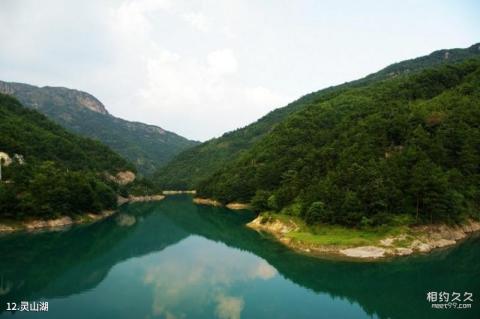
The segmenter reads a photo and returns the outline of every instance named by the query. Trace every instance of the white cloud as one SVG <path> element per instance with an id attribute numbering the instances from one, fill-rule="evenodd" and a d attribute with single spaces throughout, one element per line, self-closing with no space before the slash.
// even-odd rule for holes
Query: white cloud
<path id="1" fill-rule="evenodd" d="M 265 87 L 246 85 L 238 76 L 241 65 L 234 50 L 228 47 L 208 49 L 202 54 L 191 54 L 191 49 L 184 52 L 169 48 L 156 33 L 163 31 L 162 24 L 158 25 L 159 16 L 192 26 L 195 31 L 207 32 L 211 25 L 205 14 L 199 11 L 184 11 L 181 6 L 165 1 L 127 1 L 110 11 L 108 25 L 115 53 L 108 70 L 96 77 L 101 82 L 112 82 L 116 84 L 110 95 L 116 109 L 111 112 L 126 118 L 153 123 L 191 138 L 204 140 L 252 122 L 273 108 L 284 105 L 288 99 Z M 230 30 L 227 26 L 218 28 L 222 30 Z M 106 103 L 108 108 L 112 103 Z"/>
<path id="2" fill-rule="evenodd" d="M 217 300 L 218 303 L 216 309 L 216 314 L 218 318 L 223 319 L 240 319 L 240 316 L 245 304 L 243 298 L 230 296 L 220 295 Z"/>
<path id="3" fill-rule="evenodd" d="M 155 124 L 191 138 L 203 140 L 248 124 L 277 107 L 282 106 L 308 92 L 363 76 L 393 62 L 427 53 L 438 48 L 467 46 L 478 40 L 479 21 L 478 10 L 472 10 L 468 5 L 427 3 L 421 6 L 408 1 L 391 6 L 380 6 L 370 3 L 360 6 L 353 3 L 300 1 L 294 5 L 286 2 L 281 6 L 268 2 L 233 0 L 229 1 L 143 0 L 70 1 L 56 0 L 1 0 L 0 5 L 0 36 L 2 43 L 0 54 L 0 73 L 3 80 L 43 85 L 65 86 L 91 92 L 104 103 L 112 114 L 128 119 Z M 388 27 L 378 29 L 380 24 Z"/>
<path id="4" fill-rule="evenodd" d="M 177 53 L 164 50 L 158 52 L 155 57 L 150 57 L 147 62 L 145 85 L 139 89 L 139 94 L 134 104 L 141 106 L 138 111 L 154 114 L 170 123 L 177 123 L 177 128 L 191 136 L 195 134 L 193 129 L 197 130 L 196 136 L 204 138 L 230 130 L 236 127 L 246 125 L 266 113 L 271 109 L 285 104 L 287 99 L 264 87 L 249 87 L 237 81 L 235 75 L 239 67 L 234 52 L 230 49 L 226 48 L 209 52 L 204 59 L 200 59 L 182 56 Z M 200 126 L 202 132 L 197 132 Z"/>
<path id="5" fill-rule="evenodd" d="M 233 52 L 231 49 L 220 49 L 222 50 L 217 50 L 209 53 L 207 57 L 208 64 L 212 72 L 219 75 L 233 73 L 237 71 L 237 61 Z"/>
<path id="6" fill-rule="evenodd" d="M 264 280 L 268 280 L 272 278 L 278 274 L 277 270 L 272 266 L 266 262 L 267 261 L 261 260 L 256 267 L 251 269 L 250 277 L 253 279 L 259 278 Z"/>
<path id="7" fill-rule="evenodd" d="M 153 288 L 152 314 L 156 316 L 174 315 L 178 317 L 187 316 L 183 305 L 188 302 L 190 310 L 195 309 L 195 313 L 209 311 L 210 305 L 214 306 L 216 317 L 223 319 L 239 319 L 245 304 L 243 297 L 237 294 L 233 288 L 240 283 L 254 284 L 256 280 L 269 281 L 279 274 L 277 270 L 265 261 L 252 254 L 247 254 L 239 250 L 231 249 L 224 245 L 219 243 L 204 245 L 207 241 L 203 238 L 193 236 L 172 247 L 167 248 L 161 256 L 144 265 L 145 269 L 142 276 L 142 283 Z M 178 251 L 185 251 L 192 241 L 196 241 L 201 249 L 196 250 L 189 254 L 178 254 Z M 217 261 L 220 255 L 221 262 Z"/>
<path id="8" fill-rule="evenodd" d="M 209 22 L 205 15 L 203 13 L 199 12 L 187 12 L 189 13 L 181 14 L 182 18 L 186 21 L 192 26 L 198 30 L 203 32 L 207 32 L 208 31 L 210 27 Z"/>

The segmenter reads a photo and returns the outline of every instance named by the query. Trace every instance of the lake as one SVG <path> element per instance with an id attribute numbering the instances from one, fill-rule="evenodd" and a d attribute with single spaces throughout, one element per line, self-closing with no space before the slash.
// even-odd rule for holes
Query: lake
<path id="1" fill-rule="evenodd" d="M 63 231 L 1 235 L 0 240 L 0 318 L 211 318 L 342 318 L 480 318 L 480 238 L 472 238 L 457 246 L 430 254 L 405 257 L 386 262 L 352 262 L 322 259 L 301 255 L 289 250 L 269 237 L 245 227 L 246 223 L 255 217 L 252 212 L 193 205 L 189 196 L 169 196 L 162 202 L 140 203 L 123 206 L 116 215 L 95 224 L 75 226 Z M 473 293 L 472 309 L 433 309 L 426 297 L 428 292 L 448 292 Z M 7 302 L 48 301 L 48 312 L 10 312 L 5 310 Z"/>

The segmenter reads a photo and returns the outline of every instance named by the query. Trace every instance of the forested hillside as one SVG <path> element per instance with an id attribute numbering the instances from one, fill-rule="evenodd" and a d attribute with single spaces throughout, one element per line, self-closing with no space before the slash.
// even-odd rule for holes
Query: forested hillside
<path id="1" fill-rule="evenodd" d="M 115 190 L 116 186 L 105 177 L 126 170 L 135 171 L 134 166 L 99 142 L 86 138 L 80 137 L 68 132 L 36 111 L 25 108 L 14 98 L 0 93 L 0 152 L 5 153 L 2 158 L 2 181 L 0 181 L 0 216 L 19 218 L 29 216 L 45 217 L 86 212 L 98 212 L 115 207 L 117 196 Z"/>
<path id="2" fill-rule="evenodd" d="M 76 90 L 59 87 L 38 87 L 26 84 L 4 82 L 0 81 L 0 92 L 17 97 L 23 105 L 37 110 L 72 132 L 100 141 L 114 150 L 135 165 L 140 173 L 149 175 L 173 157 L 182 151 L 197 144 L 197 142 L 192 141 L 156 126 L 137 122 L 131 122 L 110 115 L 102 103 L 90 94 Z"/>
<path id="3" fill-rule="evenodd" d="M 191 148 L 181 153 L 156 172 L 154 178 L 160 187 L 171 189 L 194 189 L 198 187 L 199 183 L 209 177 L 227 163 L 235 159 L 243 152 L 249 149 L 271 131 L 279 123 L 291 114 L 312 104 L 317 104 L 332 98 L 351 88 L 367 86 L 372 83 L 406 74 L 411 74 L 432 66 L 460 61 L 480 55 L 480 45 L 476 44 L 466 49 L 452 49 L 435 51 L 429 55 L 393 64 L 364 78 L 308 94 L 294 102 L 282 108 L 276 109 L 257 121 L 243 128 L 224 134 L 222 137 L 210 140 L 200 145 Z"/>
<path id="4" fill-rule="evenodd" d="M 324 222 L 351 225 L 368 225 L 381 224 L 398 214 L 408 215 L 417 221 L 457 221 L 466 216 L 479 215 L 480 188 L 480 59 L 476 58 L 459 63 L 442 65 L 414 73 L 408 72 L 386 80 L 348 89 L 326 100 L 313 101 L 278 125 L 253 147 L 200 184 L 198 190 L 202 196 L 215 198 L 223 202 L 238 201 L 251 202 L 257 210 L 271 210 L 298 215 L 310 223 Z"/>

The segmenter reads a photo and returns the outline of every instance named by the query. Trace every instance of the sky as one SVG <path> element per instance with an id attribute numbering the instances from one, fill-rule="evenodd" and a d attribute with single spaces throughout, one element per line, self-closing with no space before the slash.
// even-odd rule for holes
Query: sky
<path id="1" fill-rule="evenodd" d="M 438 49 L 469 46 L 480 41 L 480 2 L 476 0 L 375 1 L 265 0 L 190 0 L 84 0 L 80 1 L 50 0 L 0 0 L 0 80 L 27 83 L 40 86 L 61 86 L 85 91 L 92 94 L 105 104 L 110 113 L 121 118 L 157 125 L 191 139 L 203 141 L 251 123 L 275 108 L 281 107 L 310 92 L 365 76 L 395 62 L 427 54 Z"/>

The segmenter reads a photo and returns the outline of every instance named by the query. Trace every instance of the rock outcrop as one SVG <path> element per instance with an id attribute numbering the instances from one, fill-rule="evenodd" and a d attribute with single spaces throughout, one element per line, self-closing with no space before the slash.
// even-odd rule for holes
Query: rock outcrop
<path id="1" fill-rule="evenodd" d="M 202 205 L 206 205 L 218 207 L 223 206 L 223 204 L 218 201 L 212 199 L 196 197 L 196 198 L 193 199 L 193 202 L 196 204 Z"/>
<path id="2" fill-rule="evenodd" d="M 248 204 L 235 202 L 229 203 L 225 205 L 218 201 L 213 199 L 196 197 L 196 198 L 192 199 L 195 204 L 212 206 L 217 207 L 225 207 L 232 210 L 240 210 L 249 209 L 250 205 Z"/>
<path id="3" fill-rule="evenodd" d="M 250 205 L 249 204 L 234 202 L 227 204 L 226 207 L 232 210 L 238 210 L 249 209 L 250 207 Z"/>
<path id="4" fill-rule="evenodd" d="M 128 197 L 124 197 L 118 196 L 117 201 L 117 205 L 122 205 L 126 203 L 142 202 L 155 201 L 160 201 L 164 199 L 166 197 L 163 195 L 159 194 L 157 195 L 153 195 L 135 196 L 131 195 Z"/>
<path id="5" fill-rule="evenodd" d="M 135 173 L 134 173 L 130 171 L 120 171 L 122 172 L 118 172 L 115 176 L 109 175 L 107 175 L 107 178 L 116 183 L 120 185 L 126 185 L 134 181 L 136 177 Z"/>
<path id="6" fill-rule="evenodd" d="M 196 190 L 164 190 L 162 193 L 165 195 L 171 195 L 188 194 L 196 194 Z"/>
<path id="7" fill-rule="evenodd" d="M 0 164 L 3 166 L 8 166 L 12 163 L 12 159 L 11 158 L 8 154 L 4 152 L 0 152 Z"/>

